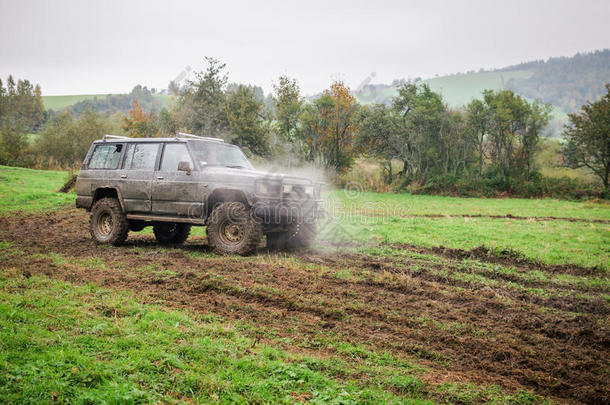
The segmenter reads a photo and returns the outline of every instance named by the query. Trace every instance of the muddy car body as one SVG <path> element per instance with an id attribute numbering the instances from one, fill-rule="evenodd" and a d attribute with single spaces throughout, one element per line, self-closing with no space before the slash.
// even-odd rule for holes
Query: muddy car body
<path id="1" fill-rule="evenodd" d="M 100 243 L 121 244 L 129 231 L 139 231 L 148 226 L 152 226 L 157 240 L 162 243 L 178 244 L 185 241 L 192 226 L 207 226 L 208 243 L 218 252 L 244 254 L 252 253 L 265 235 L 268 247 L 274 249 L 308 247 L 315 237 L 316 223 L 320 213 L 320 183 L 305 178 L 266 173 L 255 170 L 239 148 L 217 139 L 179 133 L 175 138 L 128 138 L 108 135 L 92 144 L 79 173 L 76 184 L 76 206 L 91 211 L 90 228 L 93 239 Z"/>

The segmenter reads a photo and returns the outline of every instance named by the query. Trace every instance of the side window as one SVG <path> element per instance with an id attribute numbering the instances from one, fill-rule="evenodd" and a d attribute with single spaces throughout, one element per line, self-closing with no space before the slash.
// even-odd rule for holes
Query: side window
<path id="1" fill-rule="evenodd" d="M 120 157 L 123 146 L 122 144 L 102 144 L 96 146 L 94 150 L 90 160 L 88 164 L 88 169 L 117 169 L 118 167 Z"/>
<path id="2" fill-rule="evenodd" d="M 158 143 L 129 143 L 127 146 L 124 168 L 134 170 L 153 170 L 155 166 L 156 157 L 159 145 Z"/>
<path id="3" fill-rule="evenodd" d="M 185 144 L 181 143 L 166 144 L 164 149 L 161 166 L 161 171 L 169 172 L 178 170 L 178 163 L 182 161 L 188 161 L 192 168 L 192 164 L 191 159 Z"/>

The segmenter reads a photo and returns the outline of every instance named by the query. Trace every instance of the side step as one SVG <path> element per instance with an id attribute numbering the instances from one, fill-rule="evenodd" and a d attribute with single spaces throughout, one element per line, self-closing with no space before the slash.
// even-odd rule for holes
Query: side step
<path id="1" fill-rule="evenodd" d="M 148 221 L 161 222 L 190 223 L 188 224 L 204 225 L 204 219 L 199 218 L 177 217 L 162 216 L 146 215 L 129 214 L 126 215 L 127 219 Z"/>

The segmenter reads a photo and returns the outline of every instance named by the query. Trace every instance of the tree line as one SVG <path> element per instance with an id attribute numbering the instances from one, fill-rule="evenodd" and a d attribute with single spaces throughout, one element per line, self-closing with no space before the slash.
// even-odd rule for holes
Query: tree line
<path id="1" fill-rule="evenodd" d="M 313 101 L 306 101 L 296 80 L 282 75 L 273 86 L 273 93 L 267 98 L 259 87 L 229 83 L 226 65 L 213 58 L 207 58 L 207 67 L 181 86 L 174 84 L 177 95 L 172 103 L 158 112 L 144 110 L 135 97 L 128 112 L 106 115 L 87 107 L 76 118 L 70 108 L 58 114 L 45 113 L 40 96 L 40 88 L 24 81 L 0 89 L 0 120 L 2 131 L 0 146 L 1 163 L 43 167 L 76 165 L 81 161 L 91 142 L 106 133 L 122 134 L 133 137 L 173 136 L 178 131 L 222 138 L 243 148 L 247 154 L 261 160 L 275 159 L 291 166 L 310 164 L 326 169 L 340 185 L 357 161 L 364 159 L 379 163 L 384 183 L 397 190 L 471 194 L 572 195 L 575 189 L 587 186 L 574 181 L 545 179 L 538 171 L 535 159 L 540 150 L 541 138 L 550 118 L 551 106 L 537 101 L 531 102 L 509 90 L 496 91 L 488 90 L 462 109 L 450 109 L 440 95 L 421 82 L 403 82 L 390 104 L 360 105 L 348 87 L 343 82 L 335 82 Z M 566 143 L 560 161 L 571 167 L 587 167 L 600 178 L 607 193 L 609 157 L 607 124 L 593 125 L 590 120 L 608 120 L 609 95 L 597 102 L 586 104 L 581 113 L 570 115 L 570 124 L 565 131 Z M 30 142 L 25 133 L 36 133 Z"/>

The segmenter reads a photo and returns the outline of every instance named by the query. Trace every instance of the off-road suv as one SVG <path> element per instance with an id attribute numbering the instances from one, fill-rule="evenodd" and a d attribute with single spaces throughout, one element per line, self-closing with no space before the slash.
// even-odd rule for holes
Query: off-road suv
<path id="1" fill-rule="evenodd" d="M 309 179 L 255 171 L 240 148 L 218 139 L 179 133 L 175 138 L 131 138 L 107 135 L 92 144 L 85 158 L 76 183 L 76 206 L 90 211 L 90 232 L 95 242 L 119 245 L 125 241 L 129 231 L 139 231 L 151 225 L 157 242 L 164 244 L 182 244 L 188 237 L 192 226 L 206 226 L 208 243 L 217 253 L 246 255 L 254 252 L 264 236 L 270 249 L 291 249 L 309 247 L 316 236 L 316 222 L 320 213 L 320 183 Z"/>

